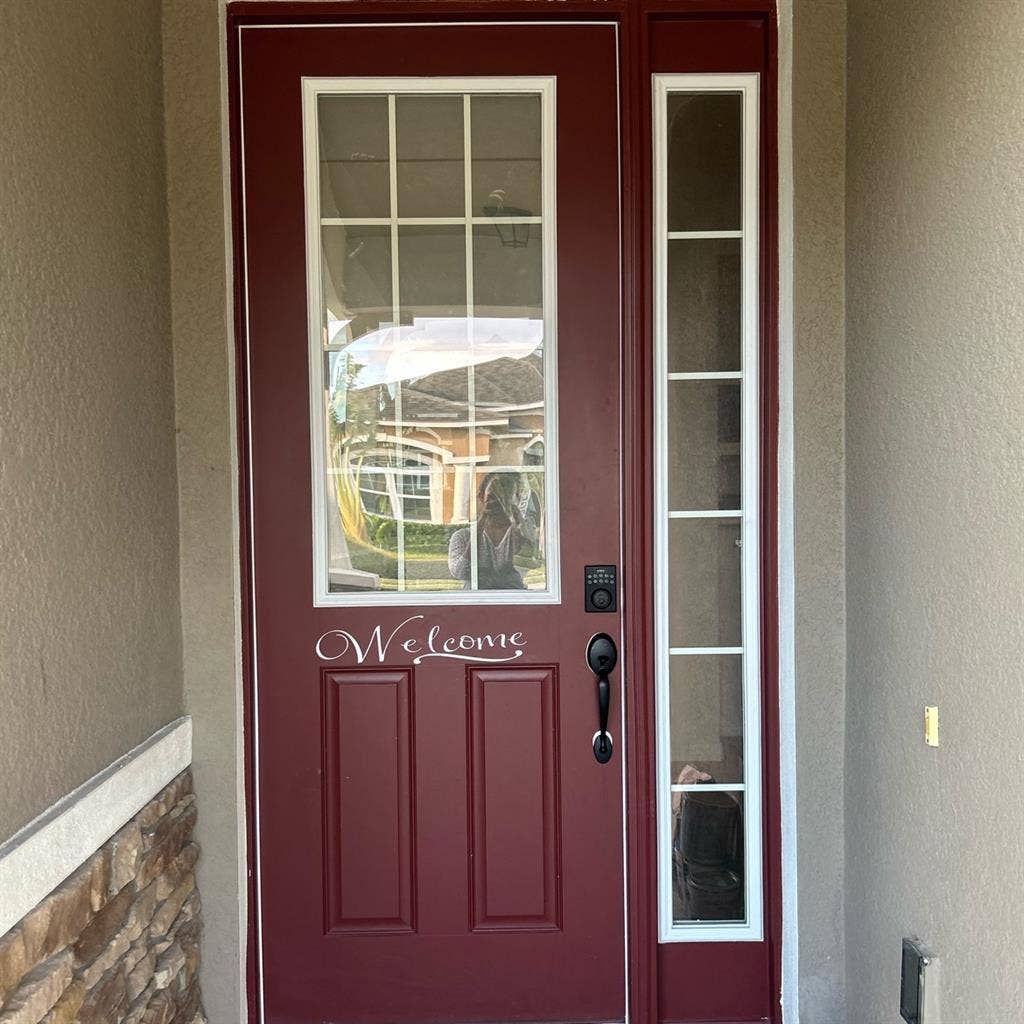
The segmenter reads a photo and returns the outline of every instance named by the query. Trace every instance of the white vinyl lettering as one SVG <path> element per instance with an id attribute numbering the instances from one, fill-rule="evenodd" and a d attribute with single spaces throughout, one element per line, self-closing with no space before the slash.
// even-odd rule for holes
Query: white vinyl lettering
<path id="1" fill-rule="evenodd" d="M 419 614 L 403 620 L 385 636 L 384 627 L 378 623 L 370 632 L 362 644 L 351 631 L 334 628 L 321 635 L 315 645 L 315 653 L 321 661 L 338 661 L 352 650 L 358 666 L 375 659 L 378 664 L 384 663 L 392 646 L 397 644 L 406 654 L 413 655 L 413 665 L 421 664 L 426 658 L 447 658 L 473 662 L 498 663 L 513 661 L 523 656 L 526 640 L 522 632 L 475 635 L 469 634 L 442 637 L 440 626 L 432 625 L 424 634 L 409 636 L 399 639 L 399 635 L 417 629 L 413 624 L 425 619 L 425 615 Z M 503 653 L 484 654 L 484 650 Z"/>

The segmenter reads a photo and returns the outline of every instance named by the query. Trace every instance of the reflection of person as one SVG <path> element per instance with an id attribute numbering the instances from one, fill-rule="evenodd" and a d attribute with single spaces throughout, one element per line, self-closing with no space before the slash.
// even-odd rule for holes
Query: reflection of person
<path id="1" fill-rule="evenodd" d="M 524 542 L 536 541 L 538 527 L 530 514 L 531 491 L 526 478 L 517 473 L 488 473 L 481 482 L 477 497 L 478 521 L 476 526 L 478 590 L 513 590 L 525 589 L 523 578 L 514 565 L 514 557 Z M 471 589 L 471 564 L 472 526 L 456 531 L 451 538 L 449 548 L 449 567 L 452 577 L 465 581 L 465 589 Z"/>

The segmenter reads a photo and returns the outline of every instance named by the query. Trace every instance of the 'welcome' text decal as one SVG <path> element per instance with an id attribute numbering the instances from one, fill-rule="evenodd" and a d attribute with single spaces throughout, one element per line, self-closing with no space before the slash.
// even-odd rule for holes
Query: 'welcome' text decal
<path id="1" fill-rule="evenodd" d="M 441 627 L 434 625 L 424 631 L 423 626 L 413 628 L 410 624 L 426 619 L 423 613 L 409 617 L 397 625 L 385 639 L 382 625 L 378 624 L 370 633 L 364 644 L 360 643 L 351 632 L 341 629 L 330 630 L 319 637 L 315 646 L 316 655 L 323 661 L 337 661 L 351 650 L 360 666 L 373 656 L 383 665 L 391 646 L 396 646 L 407 655 L 413 655 L 413 664 L 417 665 L 427 658 L 445 658 L 477 662 L 496 663 L 513 661 L 523 656 L 526 640 L 521 632 L 441 637 Z M 404 633 L 405 639 L 398 638 Z"/>

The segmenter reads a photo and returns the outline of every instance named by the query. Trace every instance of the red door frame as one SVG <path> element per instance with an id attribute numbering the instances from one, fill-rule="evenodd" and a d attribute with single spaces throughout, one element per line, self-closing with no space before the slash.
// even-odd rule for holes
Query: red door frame
<path id="1" fill-rule="evenodd" d="M 235 0 L 227 9 L 231 175 L 238 421 L 243 657 L 248 903 L 246 966 L 248 1019 L 259 1022 L 257 890 L 254 866 L 256 781 L 253 744 L 253 660 L 251 554 L 245 364 L 246 312 L 242 286 L 245 277 L 239 137 L 238 32 L 245 24 L 431 20 L 610 20 L 618 23 L 621 67 L 623 298 L 623 587 L 630 596 L 623 621 L 625 679 L 650 680 L 654 670 L 653 605 L 653 465 L 650 456 L 653 434 L 652 358 L 653 354 L 651 97 L 649 83 L 653 71 L 748 71 L 716 61 L 715 40 L 731 35 L 761 71 L 761 243 L 759 275 L 761 298 L 761 639 L 764 797 L 763 824 L 765 914 L 772 1024 L 781 1021 L 782 879 L 779 749 L 777 504 L 778 392 L 778 214 L 777 33 L 776 0 L 342 0 L 273 0 Z M 627 687 L 627 878 L 628 1008 L 631 1024 L 658 1024 L 658 960 L 654 697 L 651 687 Z M 684 22 L 694 47 L 677 48 Z"/>

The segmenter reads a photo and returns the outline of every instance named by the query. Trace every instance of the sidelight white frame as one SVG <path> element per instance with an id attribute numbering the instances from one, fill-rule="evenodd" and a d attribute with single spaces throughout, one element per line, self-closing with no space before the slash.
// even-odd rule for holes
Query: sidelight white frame
<path id="1" fill-rule="evenodd" d="M 659 940 L 666 942 L 764 941 L 762 750 L 760 648 L 759 465 L 759 177 L 759 74 L 653 74 L 654 305 L 655 557 L 655 653 Z M 670 93 L 739 93 L 742 113 L 741 230 L 669 232 L 667 214 L 667 104 Z M 737 372 L 669 373 L 667 353 L 667 277 L 669 240 L 691 238 L 741 238 L 741 368 Z M 731 380 L 739 381 L 741 394 L 741 508 L 728 510 L 673 510 L 668 505 L 667 403 L 669 380 Z M 675 786 L 665 765 L 671 764 L 670 707 L 670 665 L 673 658 L 699 655 L 742 655 L 744 781 L 738 784 Z M 745 920 L 741 922 L 673 921 L 672 793 L 708 789 L 743 794 Z M 677 518 L 713 518 L 739 521 L 741 544 L 741 647 L 670 647 L 668 523 Z"/>
<path id="2" fill-rule="evenodd" d="M 558 423 L 556 189 L 556 82 L 554 76 L 520 76 L 514 77 L 302 78 L 302 98 L 312 493 L 312 570 L 314 607 L 561 604 Z M 392 290 L 396 324 L 399 299 L 397 284 L 398 253 L 396 238 L 399 225 L 428 224 L 466 225 L 467 229 L 467 271 L 471 270 L 472 225 L 494 223 L 494 219 L 472 216 L 471 165 L 466 161 L 467 190 L 463 217 L 407 218 L 398 216 L 395 188 L 395 95 L 460 95 L 468 108 L 471 95 L 496 94 L 534 94 L 541 98 L 542 205 L 540 218 L 502 218 L 502 222 L 540 224 L 542 243 L 542 286 L 544 346 L 545 447 L 544 475 L 546 540 L 545 559 L 546 587 L 542 590 L 504 591 L 458 590 L 429 592 L 405 590 L 400 559 L 399 590 L 332 592 L 329 586 L 329 555 L 326 488 L 325 411 L 323 399 L 321 226 L 350 223 L 390 226 L 392 238 Z M 391 212 L 387 218 L 321 217 L 317 109 L 320 95 L 388 95 L 389 101 Z M 467 316 L 473 316 L 473 280 L 467 272 Z M 470 508 L 475 507 L 475 466 Z M 471 392 L 469 415 L 472 424 L 475 411 Z M 475 531 L 471 532 L 475 575 Z M 404 534 L 404 520 L 398 519 L 398 532 Z M 468 153 L 469 130 L 463 135 Z"/>

